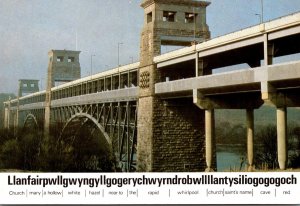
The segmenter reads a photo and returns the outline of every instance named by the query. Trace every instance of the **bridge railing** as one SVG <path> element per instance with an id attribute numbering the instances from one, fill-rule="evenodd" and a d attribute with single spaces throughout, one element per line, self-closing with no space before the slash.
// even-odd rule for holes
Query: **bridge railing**
<path id="1" fill-rule="evenodd" d="M 137 87 L 138 77 L 138 69 L 139 63 L 134 63 L 136 64 L 127 65 L 94 75 L 86 77 L 55 87 L 51 89 L 52 95 L 51 99 L 54 100 L 84 95 L 97 93 L 107 91 L 116 90 L 133 87 Z"/>
<path id="2" fill-rule="evenodd" d="M 124 95 L 128 97 L 129 99 L 136 98 L 138 79 L 138 70 L 139 62 L 127 65 L 90 76 L 86 77 L 51 88 L 51 100 L 57 100 L 74 97 L 71 101 L 80 99 L 82 95 L 97 94 L 97 98 L 100 95 L 97 93 L 102 93 L 101 98 L 105 97 L 111 100 L 111 95 L 107 95 L 107 91 L 119 90 L 124 90 L 122 91 L 115 94 L 120 94 L 120 98 L 125 98 Z M 18 108 L 22 110 L 37 108 L 42 108 L 46 105 L 44 105 L 46 94 L 45 90 L 8 101 L 4 103 L 5 107 L 8 107 L 8 103 L 10 105 L 10 109 L 14 110 Z M 135 88 L 131 89 L 124 93 L 125 88 Z"/>

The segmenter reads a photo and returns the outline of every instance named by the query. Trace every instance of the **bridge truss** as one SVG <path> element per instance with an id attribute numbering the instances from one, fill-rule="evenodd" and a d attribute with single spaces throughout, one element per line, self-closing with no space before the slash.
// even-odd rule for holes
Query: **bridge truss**
<path id="1" fill-rule="evenodd" d="M 65 152 L 73 146 L 76 138 L 79 138 L 79 133 L 83 128 L 87 128 L 92 136 L 96 135 L 99 138 L 103 138 L 100 144 L 104 144 L 111 156 L 112 155 L 115 168 L 118 171 L 132 172 L 136 170 L 136 155 L 137 133 L 137 101 L 125 101 L 121 102 L 109 102 L 64 106 L 51 108 L 51 119 L 55 120 L 50 123 L 59 130 L 59 135 L 58 144 L 63 153 Z M 33 127 L 40 128 L 44 111 L 41 109 L 34 109 L 21 112 L 21 116 L 24 121 L 24 127 Z"/>

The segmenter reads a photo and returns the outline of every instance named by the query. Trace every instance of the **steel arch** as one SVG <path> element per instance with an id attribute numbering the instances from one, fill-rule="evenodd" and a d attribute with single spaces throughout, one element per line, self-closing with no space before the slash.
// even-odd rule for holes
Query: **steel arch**
<path id="1" fill-rule="evenodd" d="M 24 121 L 23 127 L 25 127 L 27 121 L 31 118 L 33 119 L 36 126 L 38 129 L 38 123 L 36 118 L 33 114 L 29 113 L 29 115 L 28 113 Z"/>
<path id="2" fill-rule="evenodd" d="M 103 128 L 94 117 L 86 113 L 78 113 L 74 115 L 69 118 L 64 126 L 60 135 L 59 139 L 61 139 L 63 134 L 65 130 L 72 121 L 77 118 L 85 117 L 92 121 L 98 128 L 101 131 L 110 147 L 112 147 L 112 142 L 110 138 Z"/>

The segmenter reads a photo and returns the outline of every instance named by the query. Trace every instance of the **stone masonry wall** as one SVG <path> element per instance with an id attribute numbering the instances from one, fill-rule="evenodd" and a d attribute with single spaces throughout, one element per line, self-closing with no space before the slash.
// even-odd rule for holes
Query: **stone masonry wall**
<path id="1" fill-rule="evenodd" d="M 153 140 L 152 144 L 153 146 L 153 171 L 158 172 L 174 172 L 181 171 L 179 172 L 201 171 L 205 171 L 205 148 L 204 125 L 204 112 L 195 106 L 190 98 L 163 100 L 157 97 L 153 102 L 155 110 L 154 111 Z"/>
<path id="2" fill-rule="evenodd" d="M 153 106 L 152 108 L 153 101 L 153 97 L 151 96 L 147 96 L 149 97 L 145 97 L 139 98 L 138 106 L 137 133 L 138 137 L 137 142 L 137 171 L 142 172 L 151 172 L 152 170 L 152 160 L 153 155 L 152 151 L 153 145 Z"/>

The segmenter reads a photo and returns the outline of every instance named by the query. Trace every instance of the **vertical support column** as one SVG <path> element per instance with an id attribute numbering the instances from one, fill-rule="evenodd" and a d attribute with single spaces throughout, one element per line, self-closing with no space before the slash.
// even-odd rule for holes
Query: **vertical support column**
<path id="1" fill-rule="evenodd" d="M 281 107 L 283 108 L 277 108 L 277 138 L 278 156 L 278 160 L 279 166 L 281 170 L 285 170 L 286 169 L 287 157 L 287 112 L 286 107 Z"/>
<path id="2" fill-rule="evenodd" d="M 206 172 L 213 172 L 212 166 L 213 156 L 213 149 L 215 141 L 214 142 L 215 130 L 215 125 L 214 114 L 214 110 L 212 109 L 207 109 L 209 110 L 205 110 L 205 134 L 206 152 L 206 161 L 207 167 L 205 171 Z"/>
<path id="3" fill-rule="evenodd" d="M 128 70 L 127 77 L 127 87 L 130 88 L 131 87 L 130 78 L 130 74 Z M 125 84 L 124 87 L 125 89 Z"/>
<path id="4" fill-rule="evenodd" d="M 18 110 L 15 110 L 13 116 L 13 130 L 15 135 L 16 135 L 17 129 L 17 123 L 18 119 L 17 121 L 18 115 Z"/>
<path id="5" fill-rule="evenodd" d="M 7 122 L 7 129 L 10 129 L 10 119 L 12 111 L 11 110 L 11 97 L 9 97 L 8 111 Z"/>
<path id="6" fill-rule="evenodd" d="M 17 106 L 16 115 L 15 119 L 16 118 L 14 123 L 14 127 L 16 130 L 19 126 L 19 108 L 20 106 L 19 101 L 19 96 L 17 99 Z"/>
<path id="7" fill-rule="evenodd" d="M 45 108 L 45 112 L 44 127 L 44 134 L 46 138 L 49 134 L 50 130 L 50 113 L 51 97 L 51 89 L 50 91 L 46 91 L 46 95 Z"/>
<path id="8" fill-rule="evenodd" d="M 118 85 L 118 89 L 121 89 L 122 85 L 121 87 L 121 73 L 119 71 L 118 76 L 118 81 L 119 81 Z"/>
<path id="9" fill-rule="evenodd" d="M 203 76 L 204 74 L 204 70 L 206 66 L 204 60 L 199 58 L 199 54 L 200 53 L 196 52 L 196 59 L 195 70 L 195 74 L 196 78 L 198 76 Z"/>
<path id="10" fill-rule="evenodd" d="M 8 129 L 8 122 L 9 110 L 8 105 L 7 107 L 5 102 L 4 107 L 5 107 L 4 120 L 4 128 L 7 129 Z"/>
<path id="11" fill-rule="evenodd" d="M 253 171 L 253 156 L 254 158 L 253 152 L 253 148 L 254 142 L 253 144 L 254 134 L 254 110 L 252 109 L 247 109 L 246 113 L 247 129 L 247 149 L 248 165 L 249 163 L 248 170 L 249 172 Z"/>
<path id="12" fill-rule="evenodd" d="M 127 127 L 126 125 L 127 129 L 127 134 L 126 138 L 127 136 L 126 147 L 127 151 L 126 170 L 128 173 L 130 170 L 130 107 L 129 102 L 126 103 L 127 121 L 126 120 Z M 124 123 L 125 125 L 125 122 Z"/>
<path id="13" fill-rule="evenodd" d="M 118 103 L 118 110 L 117 108 L 118 116 L 117 114 L 118 118 L 117 116 L 118 120 L 118 135 L 117 133 L 118 137 L 118 151 L 116 152 L 120 153 L 121 151 L 120 147 L 121 145 L 121 136 L 120 138 L 121 131 L 120 133 L 121 127 L 121 105 L 119 101 Z"/>
<path id="14" fill-rule="evenodd" d="M 114 124 L 113 126 L 114 122 L 114 118 L 113 113 L 114 115 L 114 110 L 113 103 L 110 103 L 110 115 L 109 113 L 110 117 L 110 128 L 109 132 L 111 137 L 113 137 L 113 128 Z"/>
<path id="15" fill-rule="evenodd" d="M 110 90 L 113 90 L 113 75 L 110 75 L 111 82 L 110 80 L 111 84 Z"/>
<path id="16" fill-rule="evenodd" d="M 53 73 L 52 66 L 50 65 L 48 66 L 47 79 L 46 87 L 45 102 L 44 127 L 44 136 L 47 138 L 49 136 L 50 130 L 50 123 L 51 101 L 51 89 L 54 83 L 53 78 Z"/>
<path id="17" fill-rule="evenodd" d="M 269 43 L 268 38 L 268 34 L 264 34 L 264 64 L 265 66 L 270 65 L 274 64 L 273 63 L 274 49 L 274 45 L 273 43 Z"/>
<path id="18" fill-rule="evenodd" d="M 17 103 L 16 118 L 14 123 L 14 127 L 15 129 L 19 127 L 19 114 L 20 102 L 19 98 L 22 97 L 23 93 L 22 91 L 23 85 L 22 80 L 19 80 L 19 86 L 18 90 Z"/>

